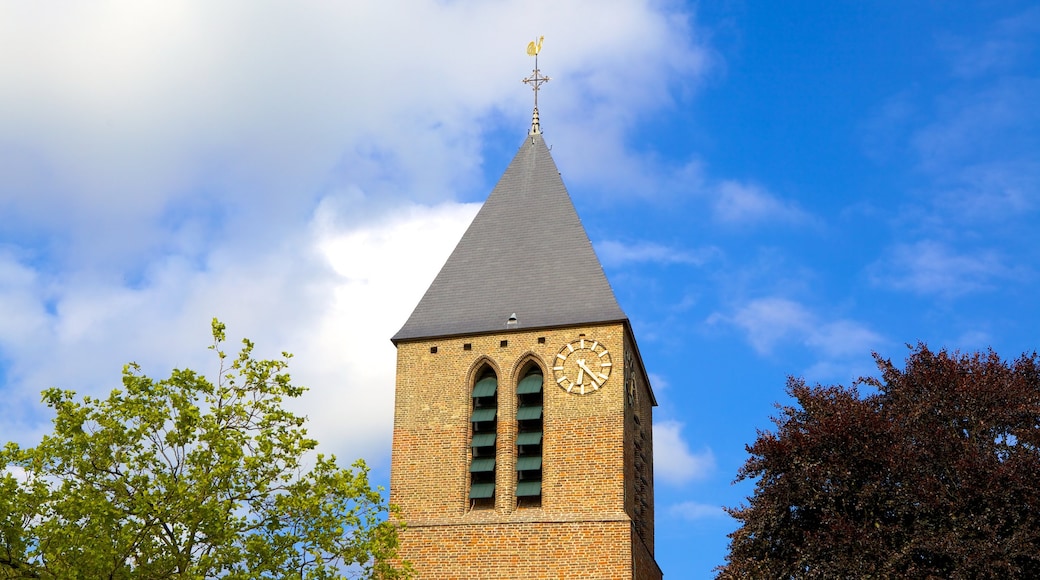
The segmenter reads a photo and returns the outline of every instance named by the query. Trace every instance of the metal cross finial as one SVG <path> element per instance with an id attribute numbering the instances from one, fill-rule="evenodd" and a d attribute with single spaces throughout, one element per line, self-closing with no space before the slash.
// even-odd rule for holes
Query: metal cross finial
<path id="1" fill-rule="evenodd" d="M 532 72 L 532 76 L 523 79 L 523 83 L 531 85 L 534 93 L 534 108 L 532 126 L 530 133 L 532 135 L 541 133 L 538 111 L 538 93 L 540 86 L 551 79 L 547 76 L 541 75 L 538 66 L 538 57 L 545 37 L 541 36 L 537 42 L 533 41 L 528 44 L 527 50 L 527 54 L 535 57 L 535 67 Z"/>

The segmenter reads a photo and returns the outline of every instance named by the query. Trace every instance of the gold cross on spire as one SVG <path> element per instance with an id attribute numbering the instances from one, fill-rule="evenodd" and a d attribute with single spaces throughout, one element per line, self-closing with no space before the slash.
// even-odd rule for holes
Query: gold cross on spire
<path id="1" fill-rule="evenodd" d="M 533 41 L 528 44 L 527 50 L 527 54 L 535 57 L 535 65 L 531 76 L 523 79 L 523 83 L 531 85 L 534 93 L 534 109 L 533 114 L 532 125 L 529 135 L 541 134 L 538 109 L 538 93 L 540 86 L 551 79 L 547 76 L 541 75 L 538 66 L 538 58 L 545 36 L 541 36 L 537 41 Z"/>

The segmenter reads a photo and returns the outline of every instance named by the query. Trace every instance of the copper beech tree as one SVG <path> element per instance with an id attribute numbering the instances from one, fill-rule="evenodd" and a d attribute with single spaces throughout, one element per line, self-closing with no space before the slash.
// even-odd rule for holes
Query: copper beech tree
<path id="1" fill-rule="evenodd" d="M 214 383 L 191 370 L 175 370 L 167 380 L 152 380 L 133 363 L 124 368 L 122 386 L 104 398 L 85 397 L 78 403 L 71 392 L 48 388 L 42 398 L 55 412 L 54 429 L 34 448 L 21 448 L 12 443 L 0 450 L 0 578 L 87 579 L 331 579 L 354 577 L 387 579 L 410 577 L 410 566 L 396 561 L 397 529 L 380 491 L 370 487 L 364 462 L 355 463 L 352 470 L 338 467 L 333 457 L 319 455 L 306 459 L 318 444 L 304 430 L 304 419 L 283 408 L 284 400 L 301 396 L 305 389 L 292 384 L 286 369 L 289 354 L 278 360 L 258 360 L 252 356 L 253 344 L 247 340 L 236 358 L 223 353 L 224 325 L 213 320 L 213 338 L 220 369 Z"/>
<path id="2" fill-rule="evenodd" d="M 1040 364 L 1036 353 L 1005 362 L 995 352 L 965 354 L 933 351 L 921 344 L 912 349 L 903 370 L 875 354 L 881 379 L 861 379 L 852 386 L 809 387 L 802 380 L 790 379 L 787 388 L 795 403 L 781 408 L 774 432 L 760 432 L 737 479 L 757 479 L 756 490 L 746 505 L 728 511 L 741 525 L 732 535 L 726 563 L 717 570 L 720 578 L 1040 578 Z"/>

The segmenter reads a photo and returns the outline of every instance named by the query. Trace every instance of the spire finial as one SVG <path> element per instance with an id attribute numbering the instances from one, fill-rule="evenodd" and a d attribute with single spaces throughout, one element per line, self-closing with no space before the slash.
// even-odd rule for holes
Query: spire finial
<path id="1" fill-rule="evenodd" d="M 523 82 L 531 85 L 534 93 L 534 107 L 532 121 L 532 126 L 529 135 L 541 134 L 538 107 L 538 93 L 540 86 L 551 79 L 547 76 L 541 75 L 538 65 L 538 57 L 544 40 L 544 36 L 540 36 L 538 40 L 529 43 L 527 49 L 527 54 L 535 57 L 535 65 L 531 76 L 523 79 Z"/>

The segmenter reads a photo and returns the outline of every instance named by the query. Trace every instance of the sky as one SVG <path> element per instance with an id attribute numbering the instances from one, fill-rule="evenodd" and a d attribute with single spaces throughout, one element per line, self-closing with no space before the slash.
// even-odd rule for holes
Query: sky
<path id="1" fill-rule="evenodd" d="M 964 351 L 992 348 L 1007 359 L 1038 349 L 1040 261 L 1040 5 L 1015 0 L 831 2 L 616 0 L 360 0 L 300 3 L 109 0 L 90 2 L 0 0 L 0 440 L 32 445 L 51 425 L 38 393 L 51 385 L 99 396 L 118 386 L 122 364 L 135 360 L 154 378 L 184 367 L 213 373 L 209 320 L 220 317 L 232 338 L 251 337 L 263 357 L 291 351 L 293 379 L 311 389 L 296 405 L 323 449 L 345 460 L 365 457 L 377 482 L 388 483 L 395 362 L 391 336 L 400 328 L 517 150 L 530 126 L 532 94 L 520 81 L 534 67 L 526 43 L 545 35 L 539 66 L 552 80 L 539 93 L 543 134 L 623 309 L 631 321 L 659 403 L 654 416 L 657 560 L 668 578 L 707 578 L 723 560 L 734 522 L 721 507 L 739 505 L 753 490 L 752 482 L 732 483 L 758 430 L 769 429 L 788 376 L 839 385 L 876 372 L 871 352 L 901 363 L 913 344 Z"/>

